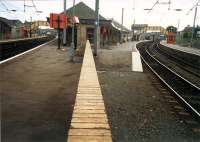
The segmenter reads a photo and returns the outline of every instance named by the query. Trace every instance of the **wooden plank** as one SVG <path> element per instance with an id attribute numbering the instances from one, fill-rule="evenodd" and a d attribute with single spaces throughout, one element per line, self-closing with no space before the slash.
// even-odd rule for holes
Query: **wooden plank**
<path id="1" fill-rule="evenodd" d="M 89 114 L 105 114 L 105 110 L 100 109 L 102 110 L 96 109 L 86 109 L 88 110 L 84 109 L 76 109 L 72 112 L 75 113 L 75 114 L 78 113 L 86 114 L 84 113 Z"/>
<path id="2" fill-rule="evenodd" d="M 109 130 L 101 129 L 70 129 L 69 134 L 69 136 L 111 136 L 111 134 Z"/>
<path id="3" fill-rule="evenodd" d="M 101 91 L 101 87 L 100 87 L 96 70 L 92 52 L 90 47 L 89 42 L 87 42 L 81 72 L 80 77 L 75 104 L 71 122 L 70 129 L 68 135 L 68 142 L 112 142 L 110 127 L 108 123 L 107 115 L 106 115 L 104 103 L 103 98 Z"/>
<path id="4" fill-rule="evenodd" d="M 76 106 L 75 105 L 74 110 L 76 109 L 83 110 L 91 110 L 89 109 L 96 110 L 105 110 L 105 107 L 103 105 L 97 106 L 98 105 L 90 106 L 84 106 L 80 105 L 82 106 Z"/>
<path id="5" fill-rule="evenodd" d="M 76 101 L 75 106 L 104 106 L 104 103 L 100 102 L 102 103 L 96 102 L 79 102 L 77 103 Z"/>
<path id="6" fill-rule="evenodd" d="M 73 114 L 72 117 L 72 121 L 74 117 L 75 118 L 80 118 L 84 117 L 89 118 L 107 118 L 106 114 L 89 114 L 83 113 L 79 113 L 77 114 Z"/>
<path id="7" fill-rule="evenodd" d="M 69 136 L 68 138 L 68 142 L 112 142 L 112 140 L 111 136 Z"/>
<path id="8" fill-rule="evenodd" d="M 71 123 L 71 126 L 70 127 L 74 129 L 108 129 L 109 131 L 110 128 L 107 122 L 107 124 L 105 123 L 94 123 L 88 122 L 90 123 Z"/>
<path id="9" fill-rule="evenodd" d="M 106 123 L 107 125 L 108 121 L 106 118 L 99 118 L 95 117 L 97 118 L 93 117 L 83 117 L 81 118 L 73 118 L 71 122 L 74 123 Z"/>

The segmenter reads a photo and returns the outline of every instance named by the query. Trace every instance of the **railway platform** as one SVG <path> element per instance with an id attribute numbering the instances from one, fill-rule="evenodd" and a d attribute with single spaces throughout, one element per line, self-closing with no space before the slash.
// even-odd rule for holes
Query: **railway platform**
<path id="1" fill-rule="evenodd" d="M 193 54 L 199 56 L 200 56 L 200 49 L 195 48 L 187 47 L 180 46 L 175 44 L 176 45 L 172 44 L 167 44 L 166 41 L 162 41 L 164 42 L 161 42 L 161 44 L 167 47 L 177 50 L 191 54 Z"/>
<path id="2" fill-rule="evenodd" d="M 72 142 L 88 142 L 92 141 L 101 142 L 118 142 L 143 141 L 152 142 L 156 141 L 169 142 L 198 142 L 200 137 L 200 129 L 199 125 L 173 96 L 168 90 L 152 73 L 147 66 L 143 64 L 143 72 L 132 72 L 131 53 L 136 43 L 131 42 L 120 45 L 116 48 L 100 49 L 100 54 L 94 61 L 90 50 L 86 49 L 85 53 L 90 56 L 83 60 L 83 64 L 70 62 L 70 49 L 58 50 L 56 42 L 52 42 L 8 62 L 0 65 L 2 77 L 0 79 L 0 86 L 2 118 L 1 124 L 2 130 L 2 140 L 12 142 L 20 141 L 33 142 L 61 142 L 65 141 Z M 106 62 L 99 61 L 102 55 L 108 59 Z M 113 62 L 116 58 L 124 61 L 118 62 Z M 110 55 L 115 56 L 110 59 Z"/>
<path id="3" fill-rule="evenodd" d="M 57 43 L 54 40 L 50 43 L 42 46 L 34 50 L 0 65 L 0 84 L 1 106 L 1 139 L 4 142 L 57 142 L 66 141 L 66 138 L 72 116 L 73 106 L 75 102 L 75 96 L 77 89 L 81 67 L 81 63 L 73 63 L 69 62 L 70 58 L 70 53 L 69 48 L 62 50 L 57 50 Z"/>

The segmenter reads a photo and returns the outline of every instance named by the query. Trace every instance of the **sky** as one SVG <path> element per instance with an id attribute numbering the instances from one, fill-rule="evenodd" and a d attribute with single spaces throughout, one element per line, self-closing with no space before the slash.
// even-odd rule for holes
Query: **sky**
<path id="1" fill-rule="evenodd" d="M 130 29 L 135 19 L 135 24 L 147 24 L 151 26 L 162 26 L 165 28 L 170 25 L 178 27 L 179 20 L 180 22 L 179 26 L 179 30 L 181 30 L 188 25 L 193 25 L 194 15 L 194 8 L 187 16 L 186 13 L 200 0 L 171 0 L 171 7 L 168 11 L 168 5 L 164 4 L 159 4 L 155 6 L 153 10 L 149 13 L 145 9 L 150 9 L 157 0 L 100 0 L 100 14 L 108 19 L 113 18 L 119 22 L 121 22 L 122 8 L 124 8 L 124 25 Z M 63 11 L 64 5 L 63 0 L 34 0 L 34 2 L 38 11 L 42 11 L 42 13 L 36 13 L 34 7 L 26 7 L 26 12 L 24 12 L 24 0 L 0 0 L 0 17 L 4 17 L 10 19 L 18 19 L 24 22 L 25 20 L 30 21 L 30 16 L 33 20 L 46 20 L 50 13 L 59 13 Z M 76 0 L 76 4 L 82 1 L 95 10 L 95 0 Z M 198 7 L 196 24 L 200 25 L 200 6 Z M 72 7 L 73 3 L 73 0 L 67 0 L 67 8 Z M 32 0 L 25 0 L 25 5 L 32 5 Z M 12 10 L 13 9 L 18 10 L 15 12 L 8 12 L 6 9 Z M 161 2 L 167 2 L 170 0 L 158 0 Z M 173 9 L 182 9 L 182 11 L 176 11 Z"/>

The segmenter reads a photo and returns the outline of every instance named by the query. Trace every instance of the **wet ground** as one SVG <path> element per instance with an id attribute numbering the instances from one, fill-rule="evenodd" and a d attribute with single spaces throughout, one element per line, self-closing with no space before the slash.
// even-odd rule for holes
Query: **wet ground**
<path id="1" fill-rule="evenodd" d="M 99 80 L 101 86 L 106 108 L 107 113 L 112 132 L 113 142 L 200 142 L 200 134 L 199 129 L 194 130 L 192 126 L 185 122 L 184 118 L 178 114 L 178 113 L 174 108 L 175 105 L 178 108 L 182 109 L 183 114 L 187 115 L 184 109 L 176 100 L 171 94 L 160 82 L 159 80 L 155 78 L 145 65 L 144 68 L 144 73 L 134 72 L 131 71 L 131 66 L 126 66 L 120 65 L 114 66 L 99 63 L 98 59 L 96 59 Z M 195 126 L 200 126 L 197 122 L 191 119 Z M 188 120 L 193 116 L 188 115 Z M 121 54 L 122 50 L 118 53 Z"/>
<path id="2" fill-rule="evenodd" d="M 79 77 L 81 67 L 81 63 L 73 63 L 69 62 L 69 50 L 65 51 L 57 50 L 56 43 L 52 43 L 32 53 L 19 58 L 16 61 L 0 66 L 1 70 L 0 84 L 1 104 L 1 130 L 2 142 L 62 142 L 66 141 L 71 119 Z"/>

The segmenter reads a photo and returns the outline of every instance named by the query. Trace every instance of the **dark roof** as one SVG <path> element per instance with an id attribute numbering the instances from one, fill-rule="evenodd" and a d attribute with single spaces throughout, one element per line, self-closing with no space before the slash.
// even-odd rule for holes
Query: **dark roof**
<path id="1" fill-rule="evenodd" d="M 95 19 L 95 12 L 92 8 L 88 7 L 85 3 L 81 2 L 75 5 L 75 16 L 79 17 L 79 19 Z M 72 15 L 73 11 L 73 7 L 69 8 L 67 11 L 67 15 L 68 17 L 72 17 L 73 13 Z M 106 20 L 106 18 L 102 17 L 104 16 L 99 15 L 99 19 L 102 20 Z"/>
<path id="2" fill-rule="evenodd" d="M 118 22 L 113 19 L 112 20 L 112 24 L 114 25 L 111 25 L 115 27 L 114 28 L 118 29 L 116 30 L 121 30 L 121 25 L 123 29 L 123 31 L 128 32 L 130 32 L 130 30 L 124 26 L 123 26 Z"/>
<path id="3" fill-rule="evenodd" d="M 186 32 L 192 32 L 193 27 L 188 26 L 186 27 L 185 27 L 183 31 Z"/>
<path id="4" fill-rule="evenodd" d="M 23 23 L 19 20 L 11 20 L 1 17 L 0 16 L 0 21 L 1 21 L 5 23 L 9 26 L 11 27 L 16 26 L 21 26 L 22 24 Z"/>
<path id="5" fill-rule="evenodd" d="M 88 20 L 95 20 L 95 11 L 84 3 L 85 2 L 81 2 L 75 5 L 75 16 L 77 16 L 80 20 L 81 21 L 86 20 L 90 19 Z M 104 24 L 108 22 L 110 26 L 110 23 L 112 27 L 118 30 L 122 29 L 121 28 L 121 24 L 114 20 L 113 19 L 109 20 L 100 15 L 99 16 L 100 21 L 101 19 L 100 24 L 103 21 L 107 21 L 105 22 L 104 23 Z M 67 15 L 68 17 L 72 17 L 73 13 L 72 15 L 73 11 L 73 7 L 69 8 L 67 11 Z M 131 31 L 130 30 L 123 26 L 123 31 L 127 32 Z"/>

